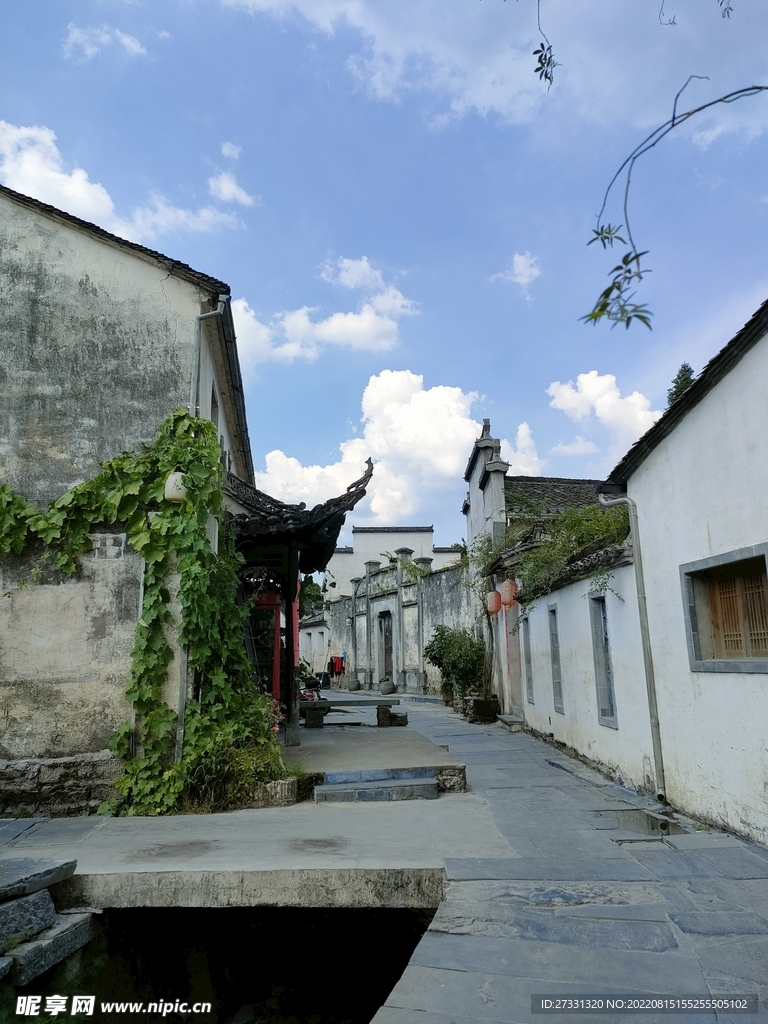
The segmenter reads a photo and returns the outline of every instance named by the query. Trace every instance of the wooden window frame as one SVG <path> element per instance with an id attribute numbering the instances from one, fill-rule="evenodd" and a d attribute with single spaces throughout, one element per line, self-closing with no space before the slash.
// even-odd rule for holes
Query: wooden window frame
<path id="1" fill-rule="evenodd" d="M 697 672 L 768 673 L 768 654 L 755 647 L 754 635 L 764 631 L 768 620 L 768 578 L 765 573 L 768 560 L 768 542 L 680 565 L 686 632 L 690 669 Z M 750 615 L 747 581 L 756 576 L 762 576 L 762 603 L 756 608 L 753 603 Z"/>
<path id="2" fill-rule="evenodd" d="M 616 699 L 607 620 L 607 607 L 605 595 L 600 594 L 589 597 L 589 606 L 595 677 L 598 721 L 600 725 L 618 730 Z"/>
<path id="3" fill-rule="evenodd" d="M 550 642 L 551 668 L 552 673 L 553 703 L 555 712 L 565 715 L 562 676 L 562 666 L 560 654 L 561 648 L 557 605 L 550 605 L 548 609 L 548 626 Z"/>
<path id="4" fill-rule="evenodd" d="M 526 699 L 529 704 L 535 705 L 533 682 L 532 659 L 529 615 L 526 615 L 521 621 L 521 627 L 523 643 L 523 656 L 524 670 L 526 685 Z"/>

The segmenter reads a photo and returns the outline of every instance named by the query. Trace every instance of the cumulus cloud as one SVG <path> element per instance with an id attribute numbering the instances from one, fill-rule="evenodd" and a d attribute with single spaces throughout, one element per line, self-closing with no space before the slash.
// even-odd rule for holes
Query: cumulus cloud
<path id="1" fill-rule="evenodd" d="M 238 185 L 233 174 L 226 172 L 222 172 L 208 179 L 209 192 L 215 198 L 223 202 L 235 202 L 241 205 L 251 207 L 256 202 L 256 198 L 247 193 L 243 188 Z"/>
<path id="2" fill-rule="evenodd" d="M 222 144 L 221 151 L 223 156 L 230 159 L 237 160 L 242 152 L 242 148 L 230 142 L 225 142 Z"/>
<path id="3" fill-rule="evenodd" d="M 530 427 L 526 421 L 518 426 L 514 446 L 506 439 L 501 440 L 501 455 L 503 460 L 509 463 L 509 471 L 511 475 L 522 475 L 535 476 L 541 474 L 545 464 L 538 456 Z"/>
<path id="4" fill-rule="evenodd" d="M 505 280 L 518 285 L 526 299 L 532 300 L 527 287 L 542 274 L 537 257 L 532 256 L 530 251 L 523 253 L 517 253 L 513 254 L 512 266 L 507 270 L 492 275 L 490 281 Z"/>
<path id="5" fill-rule="evenodd" d="M 374 458 L 375 470 L 365 503 L 374 523 L 394 524 L 412 518 L 437 501 L 455 500 L 458 506 L 466 457 L 482 427 L 470 414 L 478 394 L 449 386 L 424 387 L 423 377 L 408 371 L 386 370 L 371 377 L 362 395 L 362 434 L 339 444 L 340 459 L 329 465 L 307 465 L 279 450 L 267 454 L 265 470 L 256 474 L 256 486 L 286 501 L 316 504 L 340 493 L 360 474 L 367 456 Z M 521 424 L 514 447 L 503 441 L 505 448 L 529 459 L 533 444 L 527 424 Z"/>
<path id="6" fill-rule="evenodd" d="M 577 435 L 571 443 L 559 443 L 549 450 L 549 454 L 555 456 L 577 456 L 596 453 L 599 449 L 595 443 L 579 435 Z"/>
<path id="7" fill-rule="evenodd" d="M 670 116 L 670 102 L 681 86 L 681 68 L 709 70 L 715 53 L 719 67 L 739 68 L 739 82 L 763 81 L 768 73 L 763 12 L 759 4 L 739 6 L 738 16 L 724 26 L 714 4 L 688 4 L 678 15 L 681 28 L 660 31 L 656 11 L 646 4 L 623 5 L 621 35 L 600 4 L 574 4 L 572 0 L 548 0 L 543 17 L 559 64 L 550 93 L 536 77 L 531 52 L 539 42 L 534 3 L 445 4 L 442 0 L 262 0 L 220 0 L 225 5 L 280 19 L 303 18 L 314 30 L 330 35 L 338 29 L 357 31 L 360 41 L 347 63 L 357 81 L 379 100 L 398 100 L 405 92 L 417 90 L 433 94 L 441 105 L 434 121 L 437 126 L 470 113 L 495 116 L 510 124 L 533 123 L 544 103 L 572 122 L 632 124 L 636 127 L 652 126 Z M 764 103 L 746 103 L 713 109 L 708 120 L 693 126 L 704 145 L 719 130 L 759 133 L 768 127 L 768 109 Z M 728 81 L 702 85 L 691 100 L 727 91 Z"/>
<path id="8" fill-rule="evenodd" d="M 578 375 L 575 386 L 572 381 L 565 383 L 554 381 L 545 392 L 551 397 L 550 406 L 563 412 L 573 420 L 580 422 L 593 417 L 608 430 L 613 439 L 612 454 L 620 454 L 652 426 L 662 414 L 662 410 L 652 410 L 650 400 L 637 390 L 622 398 L 614 374 L 599 374 L 596 369 Z"/>
<path id="9" fill-rule="evenodd" d="M 720 67 L 739 67 L 739 81 L 762 81 L 768 71 L 764 46 L 764 21 L 759 5 L 742 10 L 726 29 L 708 4 L 688 5 L 683 29 L 660 32 L 657 19 L 647 5 L 638 4 L 621 11 L 623 32 L 617 40 L 613 20 L 605 18 L 600 4 L 585 8 L 568 0 L 548 0 L 546 22 L 559 64 L 551 94 L 534 75 L 530 51 L 540 43 L 531 4 L 485 4 L 481 14 L 475 5 L 447 5 L 437 0 L 391 0 L 385 5 L 372 0 L 221 0 L 223 4 L 282 18 L 300 15 L 317 30 L 330 34 L 340 27 L 357 29 L 361 45 L 348 61 L 350 72 L 375 98 L 397 100 L 407 91 L 431 91 L 444 104 L 432 123 L 438 127 L 466 114 L 493 115 L 510 124 L 533 123 L 545 104 L 569 122 L 629 124 L 642 128 L 655 125 L 670 115 L 670 99 L 680 90 L 680 67 L 709 69 L 715 53 Z M 767 105 L 749 102 L 716 108 L 681 131 L 703 147 L 724 132 L 741 132 L 751 137 L 768 129 Z M 722 84 L 703 85 L 693 101 L 713 97 L 733 86 L 727 77 Z M 650 65 L 657 70 L 652 77 L 644 73 Z"/>
<path id="10" fill-rule="evenodd" d="M 304 306 L 296 310 L 275 314 L 269 325 L 259 321 L 255 312 L 243 298 L 234 301 L 232 305 L 243 368 L 250 375 L 259 363 L 270 361 L 316 360 L 327 345 L 338 346 L 360 351 L 389 351 L 397 345 L 399 338 L 399 319 L 418 314 L 417 305 L 393 286 L 386 284 L 380 271 L 372 267 L 366 256 L 356 260 L 341 257 L 335 264 L 326 264 L 321 271 L 321 277 L 328 282 L 365 293 L 356 311 L 333 313 L 325 318 L 313 319 L 318 307 Z"/>
<path id="11" fill-rule="evenodd" d="M 116 214 L 112 198 L 104 186 L 90 180 L 87 172 L 79 166 L 67 172 L 53 131 L 47 127 L 35 126 L 19 127 L 0 120 L 0 181 L 9 188 L 47 203 L 96 224 L 113 233 L 132 241 L 151 241 L 160 235 L 175 230 L 209 232 L 223 227 L 232 228 L 238 225 L 236 216 L 208 207 L 193 210 L 176 207 L 158 193 L 152 193 L 148 202 L 136 208 L 128 219 Z"/>
<path id="12" fill-rule="evenodd" d="M 350 289 L 362 289 L 375 290 L 384 289 L 385 285 L 381 272 L 372 267 L 366 255 L 357 260 L 340 257 L 336 263 L 327 262 L 321 269 L 321 277 L 330 283 L 339 284 Z"/>
<path id="13" fill-rule="evenodd" d="M 109 26 L 81 28 L 72 23 L 68 24 L 68 33 L 63 45 L 63 49 L 65 58 L 83 63 L 100 55 L 103 48 L 117 44 L 130 56 L 137 56 L 146 55 L 146 48 L 134 37 Z"/>

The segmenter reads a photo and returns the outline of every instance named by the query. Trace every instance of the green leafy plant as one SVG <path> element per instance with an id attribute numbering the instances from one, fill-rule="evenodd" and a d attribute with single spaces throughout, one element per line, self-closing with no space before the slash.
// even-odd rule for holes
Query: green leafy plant
<path id="1" fill-rule="evenodd" d="M 248 610 L 238 603 L 240 556 L 235 552 L 234 539 L 222 507 L 221 453 L 215 426 L 178 409 L 160 426 L 155 441 L 137 453 L 125 452 L 105 464 L 97 476 L 65 493 L 42 514 L 7 488 L 0 489 L 0 553 L 20 553 L 28 542 L 38 537 L 55 552 L 55 566 L 69 576 L 77 572 L 77 557 L 90 548 L 89 532 L 118 522 L 133 548 L 144 556 L 144 600 L 135 631 L 130 678 L 126 697 L 135 714 L 134 724 L 126 722 L 113 733 L 109 747 L 125 760 L 124 773 L 115 785 L 123 799 L 106 802 L 103 813 L 156 814 L 177 810 L 200 789 L 214 754 L 250 785 L 257 765 L 282 765 L 275 740 L 276 712 L 272 701 L 256 690 L 244 644 L 242 622 Z M 178 600 L 182 614 L 178 642 L 187 652 L 188 669 L 194 676 L 194 694 L 187 703 L 181 757 L 176 759 L 176 713 L 163 699 L 163 689 L 174 654 L 167 635 L 171 633 L 171 580 L 178 577 Z M 173 472 L 182 472 L 186 494 L 181 502 L 169 502 L 164 495 L 166 478 Z M 243 791 L 232 781 L 222 789 L 210 789 L 229 804 Z M 219 521 L 219 551 L 214 553 L 206 528 L 212 515 Z"/>
<path id="2" fill-rule="evenodd" d="M 452 628 L 441 624 L 436 626 L 430 639 L 424 649 L 425 658 L 440 669 L 442 677 L 441 691 L 461 698 L 472 687 L 482 684 L 486 652 L 485 642 L 466 628 Z"/>
<path id="3" fill-rule="evenodd" d="M 677 111 L 679 98 L 693 79 L 705 79 L 706 76 L 690 75 L 675 97 L 671 117 L 642 140 L 623 162 L 609 183 L 604 195 L 602 205 L 596 219 L 596 227 L 587 246 L 599 241 L 604 249 L 613 247 L 615 241 L 629 246 L 617 265 L 609 271 L 610 283 L 600 294 L 592 310 L 580 319 L 593 325 L 606 318 L 613 327 L 622 323 L 627 329 L 636 321 L 651 329 L 650 319 L 653 314 L 647 305 L 635 303 L 635 285 L 640 283 L 650 271 L 641 262 L 647 251 L 640 251 L 634 239 L 629 216 L 629 197 L 633 171 L 637 160 L 650 151 L 670 133 L 695 116 L 719 104 L 727 104 L 768 91 L 768 86 L 755 85 L 739 89 L 681 113 Z M 614 185 L 623 177 L 623 224 L 616 226 L 602 220 Z M 730 17 L 732 8 L 728 0 L 718 0 L 723 17 Z M 627 239 L 618 234 L 623 227 Z M 664 24 L 674 24 L 673 20 Z"/>
<path id="4" fill-rule="evenodd" d="M 549 518 L 546 522 L 546 536 L 535 548 L 520 555 L 514 562 L 514 574 L 521 584 L 519 598 L 522 613 L 533 600 L 552 589 L 558 577 L 573 556 L 592 545 L 606 546 L 623 542 L 629 533 L 629 522 L 627 509 L 624 505 L 604 510 L 600 505 L 591 505 L 578 509 L 568 509 Z M 600 570 L 592 575 L 595 579 L 602 579 L 604 572 Z"/>

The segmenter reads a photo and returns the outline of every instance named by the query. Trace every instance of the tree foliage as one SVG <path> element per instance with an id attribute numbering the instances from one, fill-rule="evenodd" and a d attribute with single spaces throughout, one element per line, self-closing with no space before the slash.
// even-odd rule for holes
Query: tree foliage
<path id="1" fill-rule="evenodd" d="M 683 362 L 680 367 L 676 375 L 673 379 L 671 387 L 667 390 L 668 404 L 668 408 L 670 406 L 689 390 L 695 379 L 695 375 L 691 366 L 687 362 Z"/>
<path id="2" fill-rule="evenodd" d="M 321 587 L 313 578 L 309 573 L 302 578 L 299 594 L 299 613 L 301 617 L 312 614 L 322 608 L 323 602 L 323 591 Z"/>

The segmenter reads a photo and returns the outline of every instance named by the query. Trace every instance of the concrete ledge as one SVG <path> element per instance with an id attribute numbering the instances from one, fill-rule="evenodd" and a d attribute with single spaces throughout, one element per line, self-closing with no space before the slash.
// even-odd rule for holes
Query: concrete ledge
<path id="1" fill-rule="evenodd" d="M 223 871 L 219 872 L 161 871 L 76 875 L 59 885 L 54 895 L 59 909 L 87 906 L 95 908 L 164 907 L 226 907 L 263 906 L 393 908 L 436 908 L 444 898 L 445 870 L 436 866 L 427 868 L 330 868 L 264 871 Z"/>

